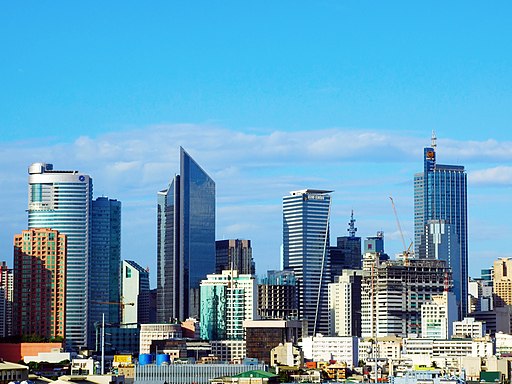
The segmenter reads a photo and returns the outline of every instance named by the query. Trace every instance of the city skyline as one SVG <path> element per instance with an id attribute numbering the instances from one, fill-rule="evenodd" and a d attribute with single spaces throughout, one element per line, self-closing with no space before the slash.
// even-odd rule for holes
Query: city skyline
<path id="1" fill-rule="evenodd" d="M 123 203 L 122 257 L 150 267 L 151 285 L 156 286 L 156 207 L 154 192 L 168 184 L 169 176 L 178 169 L 179 146 L 183 146 L 209 173 L 217 185 L 217 240 L 234 238 L 251 239 L 257 275 L 279 267 L 281 239 L 281 197 L 293 190 L 309 188 L 332 190 L 331 243 L 346 232 L 351 209 L 357 221 L 358 233 L 363 239 L 381 229 L 385 234 L 386 250 L 392 258 L 403 249 L 388 196 L 395 201 L 406 243 L 413 238 L 413 177 L 422 167 L 422 149 L 428 144 L 433 129 L 438 135 L 437 153 L 444 164 L 464 164 L 468 177 L 468 259 L 470 276 L 476 276 L 508 251 L 498 241 L 512 232 L 508 211 L 512 181 L 512 134 L 509 128 L 512 110 L 512 54 L 502 47 L 510 46 L 510 3 L 480 4 L 411 3 L 333 2 L 328 0 L 315 3 L 282 1 L 278 4 L 212 4 L 200 1 L 193 4 L 128 4 L 114 1 L 108 4 L 70 4 L 58 1 L 48 5 L 3 4 L 0 14 L 0 28 L 5 58 L 0 64 L 0 146 L 1 214 L 0 255 L 12 266 L 12 237 L 26 227 L 26 170 L 30 163 L 44 161 L 65 169 L 77 169 L 94 178 L 96 196 L 114 197 Z"/>

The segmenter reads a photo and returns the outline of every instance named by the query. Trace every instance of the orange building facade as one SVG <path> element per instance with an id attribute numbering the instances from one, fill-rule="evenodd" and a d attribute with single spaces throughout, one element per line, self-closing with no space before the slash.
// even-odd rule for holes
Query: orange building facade
<path id="1" fill-rule="evenodd" d="M 65 235 L 49 228 L 37 228 L 24 231 L 14 237 L 14 326 L 13 333 L 19 335 L 35 335 L 47 338 L 59 336 L 65 337 L 66 266 L 67 243 Z"/>

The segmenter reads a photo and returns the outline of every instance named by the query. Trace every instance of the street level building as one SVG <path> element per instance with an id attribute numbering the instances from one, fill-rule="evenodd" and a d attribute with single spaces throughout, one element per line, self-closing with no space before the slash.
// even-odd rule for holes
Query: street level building
<path id="1" fill-rule="evenodd" d="M 66 276 L 66 304 L 65 319 L 66 341 L 68 347 L 73 348 L 83 347 L 87 345 L 89 305 L 89 278 L 91 211 L 93 187 L 91 177 L 78 171 L 55 171 L 52 164 L 42 163 L 35 163 L 29 166 L 28 221 L 28 228 L 51 228 L 66 236 L 67 243 Z"/>
<path id="2" fill-rule="evenodd" d="M 13 333 L 17 335 L 35 335 L 46 338 L 59 337 L 65 337 L 66 289 L 66 255 L 67 249 L 66 236 L 55 230 L 44 228 L 23 230 L 22 233 L 14 236 L 14 329 Z"/>

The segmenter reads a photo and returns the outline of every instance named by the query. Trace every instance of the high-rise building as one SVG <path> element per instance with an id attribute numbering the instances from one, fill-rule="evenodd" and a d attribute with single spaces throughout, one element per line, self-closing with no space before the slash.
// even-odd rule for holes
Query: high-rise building
<path id="1" fill-rule="evenodd" d="M 401 337 L 421 337 L 421 306 L 432 299 L 433 295 L 438 295 L 451 288 L 451 271 L 444 260 L 416 259 L 411 259 L 406 261 L 388 260 L 382 263 L 369 264 L 362 278 L 361 298 L 362 304 L 362 337 L 381 337 L 395 335 Z"/>
<path id="2" fill-rule="evenodd" d="M 414 180 L 414 229 L 415 253 L 417 258 L 425 258 L 434 256 L 431 252 L 427 253 L 428 237 L 428 225 L 430 220 L 442 220 L 449 225 L 458 238 L 458 243 L 461 252 L 452 252 L 448 254 L 439 253 L 438 258 L 447 261 L 447 265 L 452 268 L 455 293 L 459 307 L 459 319 L 467 314 L 468 277 L 467 213 L 467 176 L 463 166 L 451 165 L 441 165 L 436 162 L 436 139 L 433 135 L 431 146 L 424 148 L 424 171 L 415 175 Z M 457 244 L 452 239 L 451 244 Z"/>
<path id="3" fill-rule="evenodd" d="M 494 276 L 493 280 L 494 302 L 494 307 L 501 307 L 509 305 L 512 305 L 512 258 L 500 258 L 494 262 Z"/>
<path id="4" fill-rule="evenodd" d="M 149 311 L 150 313 L 150 293 L 149 272 L 133 261 L 127 260 L 122 260 L 122 294 L 124 306 L 122 308 L 122 324 L 134 325 L 138 323 L 145 324 L 150 322 Z"/>
<path id="5" fill-rule="evenodd" d="M 232 269 L 238 271 L 239 274 L 255 274 L 255 264 L 252 255 L 251 240 L 232 239 L 227 240 L 216 240 L 216 269 L 215 273 L 219 274 L 224 270 L 228 270 Z"/>
<path id="6" fill-rule="evenodd" d="M 47 338 L 65 336 L 66 290 L 66 236 L 55 230 L 43 228 L 24 230 L 14 237 L 14 334 L 19 335 L 35 335 Z"/>
<path id="7" fill-rule="evenodd" d="M 290 192 L 289 196 L 283 197 L 283 265 L 285 270 L 294 271 L 297 283 L 298 295 L 299 319 L 307 321 L 308 334 L 314 336 L 317 332 L 327 334 L 328 330 L 327 307 L 328 309 L 327 295 L 328 285 L 331 278 L 329 260 L 329 223 L 331 199 L 330 191 L 322 190 L 306 189 Z"/>
<path id="8" fill-rule="evenodd" d="M 59 171 L 53 170 L 53 164 L 35 163 L 29 167 L 28 228 L 51 228 L 67 236 L 66 305 L 65 324 L 67 346 L 73 348 L 83 347 L 87 346 L 88 324 L 88 301 L 90 242 L 92 186 L 92 180 L 89 176 L 78 171 Z"/>
<path id="9" fill-rule="evenodd" d="M 361 336 L 361 294 L 362 270 L 351 270 L 345 269 L 341 276 L 337 276 L 336 281 L 329 284 L 328 292 L 329 310 L 328 318 L 329 320 L 329 336 Z"/>
<path id="10" fill-rule="evenodd" d="M 256 310 L 257 306 L 257 287 L 255 277 L 249 274 L 243 275 L 239 275 L 237 271 L 227 270 L 219 274 L 209 274 L 201 283 L 201 313 L 200 324 L 201 322 L 200 334 L 201 338 L 207 340 L 243 340 L 245 336 L 243 325 L 244 320 L 252 320 L 257 318 Z"/>
<path id="11" fill-rule="evenodd" d="M 263 278 L 261 282 L 258 286 L 258 314 L 261 319 L 272 319 L 297 320 L 298 316 L 298 309 L 297 286 L 294 271 L 278 271 L 272 270 L 267 272 L 267 277 Z"/>
<path id="12" fill-rule="evenodd" d="M 0 337 L 4 337 L 12 335 L 12 316 L 13 294 L 13 278 L 12 269 L 8 268 L 7 263 L 3 260 L 0 264 Z"/>
<path id="13" fill-rule="evenodd" d="M 94 324 L 102 321 L 104 316 L 104 321 L 108 323 L 120 323 L 121 302 L 120 297 L 120 274 L 121 252 L 121 202 L 105 197 L 99 197 L 92 201 L 92 220 L 90 261 L 89 266 L 89 339 L 88 344 L 91 348 L 95 343 L 96 332 Z"/>
<path id="14" fill-rule="evenodd" d="M 337 246 L 333 247 L 330 247 L 330 256 L 331 278 L 332 282 L 336 281 L 336 277 L 343 275 L 343 270 L 348 269 L 362 269 L 362 260 L 361 237 L 356 236 L 357 229 L 355 226 L 355 219 L 352 211 L 351 218 L 347 231 L 349 232 L 349 236 L 345 236 L 337 237 Z"/>
<path id="15" fill-rule="evenodd" d="M 215 183 L 184 149 L 180 147 L 180 175 L 176 175 L 168 188 L 158 193 L 157 217 L 157 322 L 167 322 L 175 320 L 184 320 L 190 317 L 199 318 L 200 303 L 199 294 L 200 281 L 215 270 Z"/>

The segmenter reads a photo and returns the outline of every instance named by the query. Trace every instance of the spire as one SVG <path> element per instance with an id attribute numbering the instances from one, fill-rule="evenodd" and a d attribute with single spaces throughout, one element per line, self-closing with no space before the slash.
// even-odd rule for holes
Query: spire
<path id="1" fill-rule="evenodd" d="M 357 230 L 357 228 L 355 228 L 355 224 L 354 213 L 352 209 L 351 214 L 351 219 L 349 223 L 348 222 L 349 227 L 347 230 L 349 233 L 350 237 L 355 237 Z"/>
<path id="2" fill-rule="evenodd" d="M 435 149 L 437 146 L 437 139 L 436 135 L 435 130 L 432 130 L 431 145 L 431 147 Z"/>

